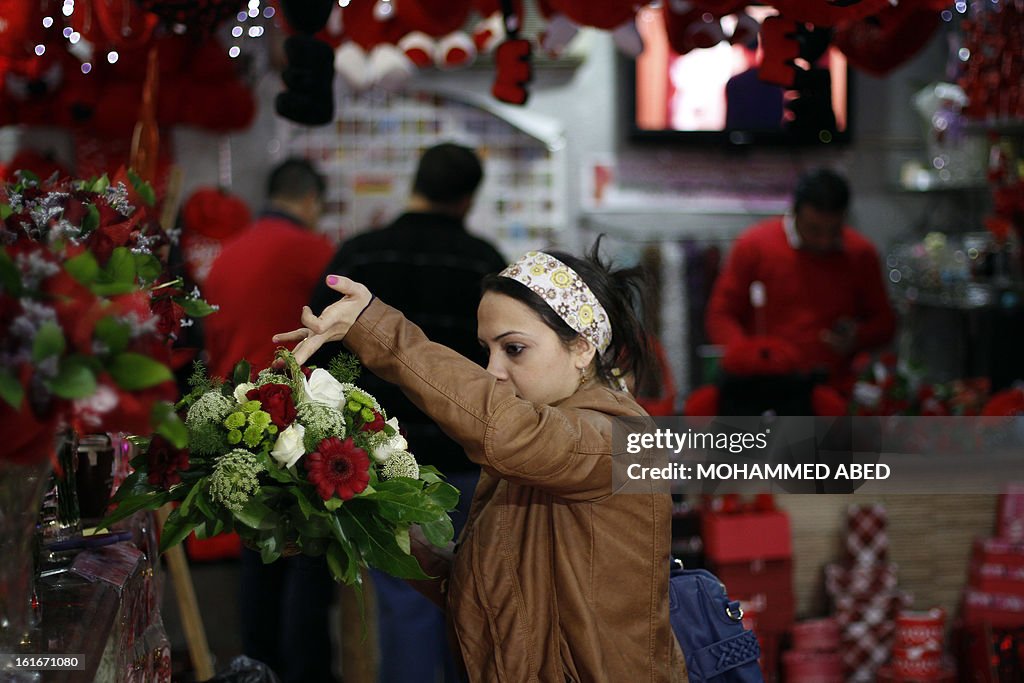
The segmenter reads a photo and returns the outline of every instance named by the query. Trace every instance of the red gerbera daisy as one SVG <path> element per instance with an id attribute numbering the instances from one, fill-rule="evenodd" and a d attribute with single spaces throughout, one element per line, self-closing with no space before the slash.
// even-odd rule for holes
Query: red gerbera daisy
<path id="1" fill-rule="evenodd" d="M 356 446 L 351 437 L 341 440 L 334 436 L 321 441 L 315 451 L 307 456 L 306 465 L 309 481 L 315 485 L 318 492 L 325 501 L 336 494 L 343 500 L 348 500 L 357 494 L 365 490 L 369 482 L 369 470 L 370 462 L 366 451 Z"/>

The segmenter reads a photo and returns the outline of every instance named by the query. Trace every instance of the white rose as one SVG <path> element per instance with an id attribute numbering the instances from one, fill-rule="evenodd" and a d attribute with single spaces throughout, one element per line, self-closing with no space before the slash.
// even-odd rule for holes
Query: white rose
<path id="1" fill-rule="evenodd" d="M 399 427 L 397 418 L 393 417 L 386 421 L 386 424 L 395 430 L 395 435 L 383 441 L 378 445 L 371 449 L 371 455 L 378 463 L 383 463 L 389 460 L 396 453 L 408 450 L 408 444 L 406 440 L 398 431 Z"/>
<path id="2" fill-rule="evenodd" d="M 319 368 L 313 370 L 309 378 L 303 378 L 303 384 L 306 396 L 312 401 L 334 408 L 339 408 L 344 400 L 344 387 L 326 370 Z"/>
<path id="3" fill-rule="evenodd" d="M 235 399 L 240 405 L 250 400 L 246 397 L 247 392 L 257 387 L 254 383 L 245 382 L 236 386 L 233 393 Z"/>
<path id="4" fill-rule="evenodd" d="M 294 423 L 280 433 L 271 452 L 271 456 L 284 467 L 289 467 L 293 465 L 304 455 L 305 451 L 303 442 L 305 427 L 297 422 Z"/>

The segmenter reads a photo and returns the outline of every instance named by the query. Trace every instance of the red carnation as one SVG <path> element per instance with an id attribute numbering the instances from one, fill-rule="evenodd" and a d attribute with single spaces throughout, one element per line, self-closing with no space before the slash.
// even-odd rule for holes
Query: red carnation
<path id="1" fill-rule="evenodd" d="M 180 471 L 189 469 L 189 450 L 176 448 L 164 437 L 157 435 L 152 440 L 147 452 L 148 470 L 148 482 L 152 485 L 167 489 L 181 481 Z"/>
<path id="2" fill-rule="evenodd" d="M 246 393 L 246 398 L 250 400 L 259 400 L 262 405 L 262 410 L 270 414 L 271 420 L 278 428 L 283 430 L 293 422 L 297 415 L 292 395 L 291 387 L 285 384 L 268 383 L 253 389 Z"/>
<path id="3" fill-rule="evenodd" d="M 374 417 L 372 421 L 366 422 L 360 427 L 360 431 L 365 432 L 378 432 L 384 429 L 386 423 L 382 415 L 378 412 L 374 411 Z"/>
<path id="4" fill-rule="evenodd" d="M 309 481 L 315 485 L 320 496 L 326 501 L 336 494 L 343 500 L 348 500 L 357 494 L 365 490 L 369 482 L 369 470 L 370 462 L 366 451 L 354 445 L 351 436 L 342 441 L 335 436 L 321 441 L 315 451 L 307 456 L 306 465 Z"/>

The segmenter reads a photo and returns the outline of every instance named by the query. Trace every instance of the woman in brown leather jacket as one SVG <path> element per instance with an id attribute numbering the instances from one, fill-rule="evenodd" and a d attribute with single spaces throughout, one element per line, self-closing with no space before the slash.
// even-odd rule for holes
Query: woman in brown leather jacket
<path id="1" fill-rule="evenodd" d="M 643 336 L 633 308 L 637 272 L 612 270 L 598 259 L 596 249 L 586 260 L 555 252 L 530 252 L 496 276 L 486 278 L 478 311 L 478 339 L 490 354 L 486 371 L 448 348 L 429 341 L 417 327 L 351 279 L 330 275 L 326 282 L 343 296 L 317 316 L 305 307 L 300 330 L 275 336 L 277 342 L 301 340 L 294 353 L 302 363 L 324 342 L 342 340 L 374 374 L 401 387 L 408 397 L 450 435 L 484 471 L 455 554 L 419 544 L 416 553 L 426 572 L 443 578 L 438 584 L 470 681 L 526 681 L 687 681 L 685 663 L 667 618 L 671 502 L 666 494 L 614 493 L 612 478 L 612 418 L 644 415 L 618 376 L 617 360 L 630 359 L 629 372 L 636 373 L 645 357 Z"/>

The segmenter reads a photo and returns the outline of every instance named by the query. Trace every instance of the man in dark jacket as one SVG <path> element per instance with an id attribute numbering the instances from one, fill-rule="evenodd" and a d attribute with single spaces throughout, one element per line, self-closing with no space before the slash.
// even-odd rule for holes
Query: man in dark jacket
<path id="1" fill-rule="evenodd" d="M 501 270 L 507 263 L 491 244 L 466 232 L 464 221 L 483 176 L 480 160 L 472 149 L 445 142 L 425 150 L 420 160 L 405 212 L 383 229 L 363 233 L 343 243 L 324 273 L 345 275 L 367 285 L 380 299 L 402 311 L 427 334 L 429 338 L 481 363 L 484 359 L 476 334 L 476 315 L 482 276 Z M 378 596 L 380 643 L 390 647 L 381 662 L 381 683 L 434 681 L 444 666 L 446 680 L 453 680 L 442 614 L 428 601 L 403 582 L 381 572 L 372 573 Z M 454 522 L 457 534 L 466 515 L 480 471 L 448 437 L 393 386 L 365 371 L 358 384 L 376 397 L 390 416 L 397 417 L 406 434 L 410 450 L 420 463 L 437 467 L 462 494 Z M 322 276 L 309 304 L 316 313 L 337 300 L 337 293 L 327 286 Z M 343 347 L 338 343 L 326 345 L 308 363 L 324 368 Z"/>

